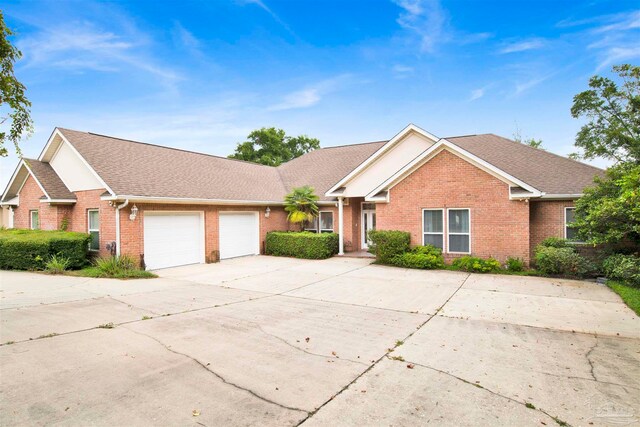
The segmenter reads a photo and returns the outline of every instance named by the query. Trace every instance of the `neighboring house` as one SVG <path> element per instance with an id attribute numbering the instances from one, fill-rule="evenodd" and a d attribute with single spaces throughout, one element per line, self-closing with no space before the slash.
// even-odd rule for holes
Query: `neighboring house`
<path id="1" fill-rule="evenodd" d="M 547 236 L 571 237 L 572 230 L 565 225 L 572 219 L 574 201 L 602 170 L 491 134 L 439 138 L 411 124 L 390 140 L 314 150 L 277 168 L 95 134 L 56 128 L 38 159 L 21 160 L 0 200 L 9 217 L 6 226 L 22 228 L 65 229 L 92 233 L 91 249 L 103 254 L 130 254 L 149 269 L 204 262 L 262 253 L 266 232 L 289 229 L 282 198 L 295 187 L 311 185 L 319 196 L 320 217 L 305 228 L 317 232 L 333 231 L 340 234 L 340 253 L 367 249 L 366 231 L 377 228 L 409 231 L 412 245 L 429 243 L 442 248 L 447 258 L 468 254 L 484 257 L 493 256 L 502 261 L 511 256 L 529 261 L 534 247 Z"/>

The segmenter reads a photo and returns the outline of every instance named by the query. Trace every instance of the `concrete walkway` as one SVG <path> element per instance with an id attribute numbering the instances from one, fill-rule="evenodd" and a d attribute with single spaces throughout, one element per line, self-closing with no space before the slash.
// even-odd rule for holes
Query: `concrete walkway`
<path id="1" fill-rule="evenodd" d="M 594 283 L 526 277 L 482 275 L 440 271 L 429 272 L 370 265 L 370 259 L 345 258 L 311 261 L 266 257 L 248 257 L 210 265 L 197 265 L 159 271 L 160 279 L 127 281 L 50 276 L 29 273 L 0 271 L 0 425 L 320 425 L 556 425 L 635 425 L 640 418 L 640 319 L 607 288 Z"/>

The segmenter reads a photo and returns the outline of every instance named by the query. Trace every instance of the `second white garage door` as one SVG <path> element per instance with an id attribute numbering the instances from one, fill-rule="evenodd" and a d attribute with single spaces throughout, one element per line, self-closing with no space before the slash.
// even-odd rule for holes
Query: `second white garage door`
<path id="1" fill-rule="evenodd" d="M 144 211 L 144 254 L 146 267 L 150 270 L 204 262 L 204 233 L 203 214 L 199 212 L 158 212 Z"/>
<path id="2" fill-rule="evenodd" d="M 220 259 L 225 259 L 249 255 L 255 255 L 259 254 L 259 219 L 258 212 L 220 212 L 219 217 L 219 233 Z"/>

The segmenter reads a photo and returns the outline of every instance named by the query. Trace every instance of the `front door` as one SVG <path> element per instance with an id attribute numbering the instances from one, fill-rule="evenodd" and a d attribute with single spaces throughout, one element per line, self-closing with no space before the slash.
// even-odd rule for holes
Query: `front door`
<path id="1" fill-rule="evenodd" d="M 376 229 L 376 220 L 375 203 L 362 203 L 362 249 L 368 249 L 369 243 L 368 235 L 368 231 Z"/>

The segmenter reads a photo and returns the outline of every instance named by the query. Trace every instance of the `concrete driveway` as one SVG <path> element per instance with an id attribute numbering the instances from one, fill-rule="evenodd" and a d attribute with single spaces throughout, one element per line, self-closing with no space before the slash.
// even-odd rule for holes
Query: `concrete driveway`
<path id="1" fill-rule="evenodd" d="M 640 320 L 609 289 L 593 283 L 551 279 L 408 270 L 370 265 L 368 260 L 343 258 L 315 261 L 251 256 L 211 265 L 196 265 L 160 271 L 161 279 L 129 281 L 64 277 L 1 271 L 0 425 L 299 425 L 497 425 L 634 425 L 640 418 Z"/>

